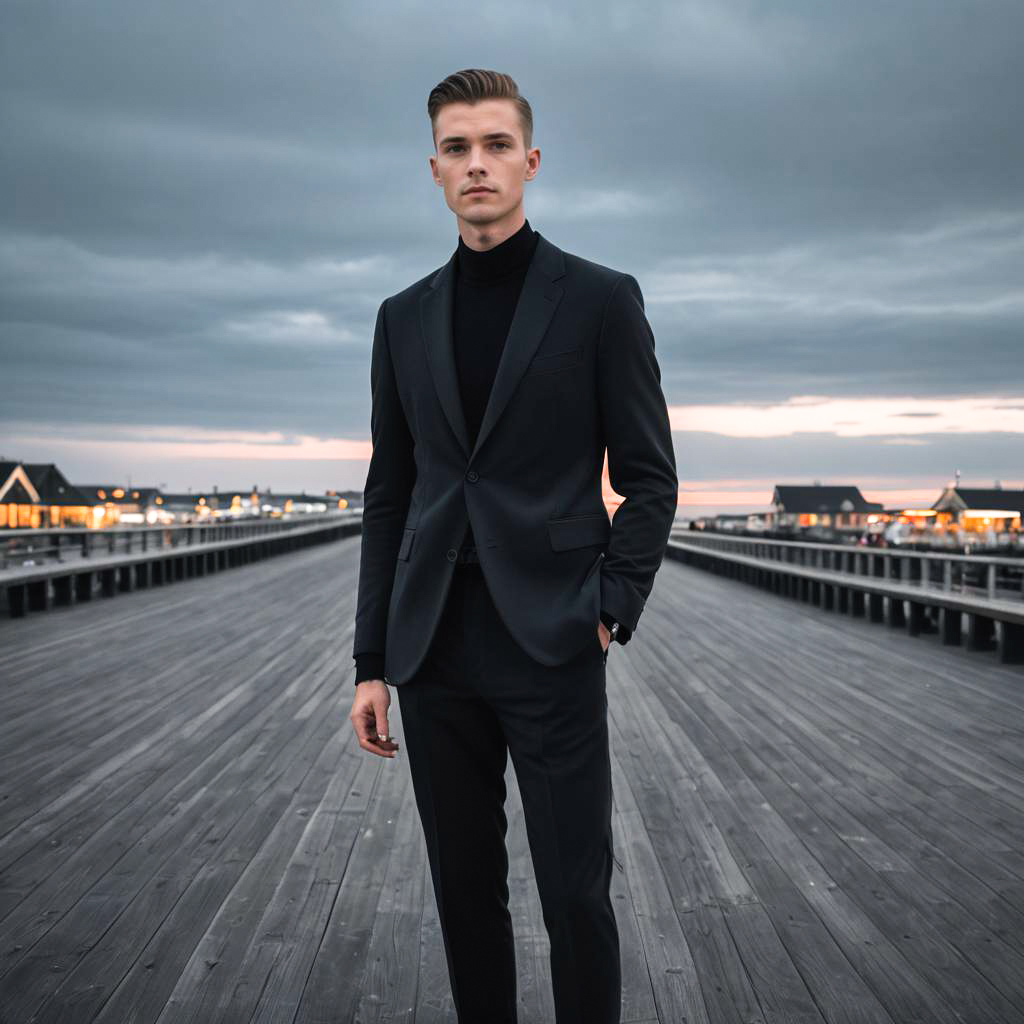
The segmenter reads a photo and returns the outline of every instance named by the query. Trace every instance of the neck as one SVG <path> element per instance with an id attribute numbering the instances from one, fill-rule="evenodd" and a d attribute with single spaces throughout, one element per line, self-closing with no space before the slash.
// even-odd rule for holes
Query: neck
<path id="1" fill-rule="evenodd" d="M 480 250 L 470 247 L 460 235 L 457 248 L 457 270 L 460 280 L 478 284 L 488 284 L 505 280 L 511 275 L 523 274 L 531 260 L 538 236 L 525 218 L 518 230 L 487 250 Z"/>
<path id="2" fill-rule="evenodd" d="M 459 236 L 467 247 L 478 251 L 487 251 L 500 244 L 513 235 L 522 227 L 526 219 L 522 202 L 517 207 L 499 220 L 479 225 L 457 217 Z"/>

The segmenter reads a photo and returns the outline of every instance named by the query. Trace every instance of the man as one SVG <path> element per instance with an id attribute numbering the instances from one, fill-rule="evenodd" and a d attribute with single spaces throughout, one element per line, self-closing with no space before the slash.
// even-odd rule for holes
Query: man
<path id="1" fill-rule="evenodd" d="M 621 987 L 618 934 L 609 892 L 612 866 L 612 798 L 605 675 L 610 639 L 624 644 L 634 630 L 664 554 L 677 503 L 678 484 L 668 415 L 641 293 L 635 278 L 563 251 L 531 228 L 523 210 L 523 188 L 538 172 L 541 151 L 532 145 L 532 110 L 510 76 L 471 68 L 451 75 L 433 89 L 427 101 L 435 148 L 429 164 L 459 227 L 458 249 L 444 266 L 382 303 L 377 315 L 371 362 L 373 450 L 365 488 L 355 634 L 356 694 L 350 718 L 364 750 L 391 758 L 399 746 L 388 733 L 389 683 L 397 687 L 417 807 L 424 833 L 455 1007 L 461 1024 L 505 1024 L 516 1021 L 516 966 L 508 897 L 504 774 L 512 753 L 551 954 L 552 986 L 558 1024 L 619 1022 Z M 606 447 L 611 485 L 624 499 L 611 524 L 602 499 L 601 475 Z"/>

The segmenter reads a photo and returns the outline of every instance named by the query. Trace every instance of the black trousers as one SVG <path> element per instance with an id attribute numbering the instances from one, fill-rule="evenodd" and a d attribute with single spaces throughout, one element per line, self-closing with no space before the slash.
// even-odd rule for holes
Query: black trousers
<path id="1" fill-rule="evenodd" d="M 557 1024 L 619 1024 L 621 985 L 618 932 L 609 890 L 613 860 L 611 823 L 612 797 L 605 680 L 606 657 L 594 621 L 594 639 L 571 661 L 553 668 L 539 664 L 519 647 L 500 619 L 478 565 L 460 565 L 455 569 L 442 619 L 424 663 L 415 676 L 397 688 L 406 750 L 425 839 L 455 1007 L 460 1024 L 517 1024 L 516 963 L 509 902 L 504 773 L 510 752 L 523 804 L 529 844 L 550 948 L 551 975 Z"/>

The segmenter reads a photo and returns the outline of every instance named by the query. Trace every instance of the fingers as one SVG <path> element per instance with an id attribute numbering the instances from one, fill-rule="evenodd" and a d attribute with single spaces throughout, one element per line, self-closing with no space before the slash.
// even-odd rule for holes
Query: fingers
<path id="1" fill-rule="evenodd" d="M 359 743 L 363 749 L 383 757 L 394 757 L 399 745 L 386 731 L 387 725 L 382 729 L 376 728 L 376 716 L 372 706 L 367 706 L 361 715 L 353 719 Z"/>
<path id="2" fill-rule="evenodd" d="M 398 744 L 390 736 L 387 714 L 388 705 L 381 701 L 375 701 L 372 706 L 375 713 L 376 733 L 374 740 L 377 746 L 389 752 L 388 756 L 394 756 L 394 751 L 398 749 Z"/>
<path id="3" fill-rule="evenodd" d="M 387 718 L 389 700 L 386 690 L 381 694 L 375 694 L 369 699 L 358 694 L 350 717 L 354 727 L 360 747 L 381 757 L 394 757 L 399 745 L 390 735 Z"/>

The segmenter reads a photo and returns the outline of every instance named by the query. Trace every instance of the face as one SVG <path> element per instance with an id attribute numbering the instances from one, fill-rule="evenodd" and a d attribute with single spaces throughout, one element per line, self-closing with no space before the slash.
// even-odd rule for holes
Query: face
<path id="1" fill-rule="evenodd" d="M 535 147 L 526 151 L 518 112 L 512 99 L 487 99 L 474 104 L 462 103 L 447 104 L 438 111 L 436 129 L 436 155 L 429 158 L 435 183 L 443 187 L 447 205 L 456 214 L 460 233 L 478 240 L 498 241 L 512 233 L 523 223 L 523 184 L 536 175 L 540 161 L 540 149 Z"/>

